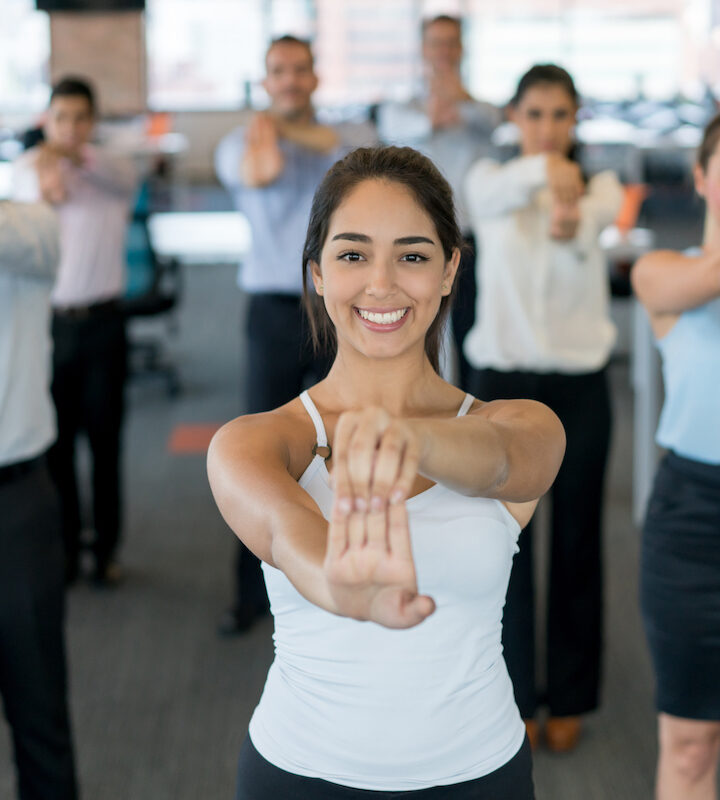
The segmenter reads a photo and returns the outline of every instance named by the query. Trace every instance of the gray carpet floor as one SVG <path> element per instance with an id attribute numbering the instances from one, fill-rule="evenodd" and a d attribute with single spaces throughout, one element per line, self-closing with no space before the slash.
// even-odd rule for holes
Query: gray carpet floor
<path id="1" fill-rule="evenodd" d="M 208 488 L 203 454 L 171 455 L 166 445 L 176 424 L 222 422 L 236 415 L 240 407 L 242 365 L 240 332 L 243 303 L 230 266 L 186 268 L 186 292 L 176 337 L 170 339 L 171 352 L 180 365 L 184 390 L 178 398 L 168 399 L 161 381 L 147 380 L 131 385 L 126 433 L 125 473 L 127 517 L 122 559 L 128 578 L 115 590 L 99 591 L 82 582 L 69 592 L 68 632 L 72 709 L 79 771 L 85 800 L 221 800 L 232 797 L 236 758 L 272 656 L 272 621 L 265 619 L 242 638 L 221 641 L 214 632 L 218 616 L 229 599 L 233 538 L 216 511 Z M 640 624 L 637 599 L 638 533 L 631 521 L 631 395 L 626 364 L 621 361 L 612 367 L 615 427 L 608 493 L 605 548 L 607 609 L 604 698 L 601 710 L 589 717 L 581 746 L 572 755 L 554 756 L 541 749 L 534 760 L 538 800 L 634 800 L 651 797 L 656 750 L 652 676 Z M 0 799 L 13 797 L 13 775 L 9 739 L 5 727 L 0 725 Z"/>

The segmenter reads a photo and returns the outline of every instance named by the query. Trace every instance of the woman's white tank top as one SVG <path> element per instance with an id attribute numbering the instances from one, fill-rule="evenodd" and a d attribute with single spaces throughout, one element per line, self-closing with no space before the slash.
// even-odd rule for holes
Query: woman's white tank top
<path id="1" fill-rule="evenodd" d="M 520 527 L 500 500 L 468 497 L 437 484 L 407 501 L 419 591 L 435 598 L 436 611 L 418 626 L 400 631 L 331 614 L 304 599 L 281 571 L 262 563 L 275 624 L 275 657 L 259 704 L 248 727 L 253 745 L 266 760 L 286 771 L 361 789 L 403 791 L 462 782 L 486 775 L 508 762 L 522 745 L 525 733 L 502 654 L 501 623 L 505 597 Z M 329 519 L 334 496 L 323 457 L 316 455 L 298 482 L 316 502 L 324 517 Z M 328 444 L 322 420 L 307 392 L 300 397 L 316 426 L 318 447 Z M 464 415 L 474 401 L 468 394 L 457 416 Z"/>

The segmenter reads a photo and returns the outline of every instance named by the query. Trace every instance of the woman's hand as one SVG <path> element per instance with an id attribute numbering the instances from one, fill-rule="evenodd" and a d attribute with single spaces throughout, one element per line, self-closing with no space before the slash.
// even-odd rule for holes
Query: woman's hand
<path id="1" fill-rule="evenodd" d="M 418 469 L 421 444 L 413 426 L 402 420 L 394 419 L 381 408 L 371 408 L 360 412 L 346 412 L 338 420 L 333 443 L 333 477 L 335 500 L 328 535 L 328 544 L 324 566 L 329 589 L 338 613 L 358 619 L 371 620 L 388 627 L 405 628 L 418 624 L 434 611 L 433 599 L 418 594 L 405 501 L 409 495 Z"/>
<path id="2" fill-rule="evenodd" d="M 330 521 L 324 571 L 335 612 L 359 620 L 370 620 L 389 628 L 407 628 L 418 624 L 433 612 L 435 607 L 432 598 L 418 594 L 416 574 L 412 554 L 407 512 L 404 502 L 391 505 L 382 511 L 343 512 L 336 499 Z"/>
<path id="3" fill-rule="evenodd" d="M 548 186 L 553 196 L 554 201 L 564 205 L 576 204 L 584 192 L 584 184 L 581 171 L 578 164 L 556 153 L 549 153 L 546 165 Z"/>
<path id="4" fill-rule="evenodd" d="M 578 203 L 568 204 L 563 204 L 558 202 L 554 202 L 551 209 L 549 233 L 551 238 L 560 241 L 569 241 L 576 237 L 580 221 L 580 209 Z"/>
<path id="5" fill-rule="evenodd" d="M 415 427 L 405 420 L 393 418 L 382 408 L 369 408 L 358 412 L 347 412 L 341 415 L 336 426 L 333 445 L 333 484 L 340 509 L 345 513 L 384 510 L 388 504 L 401 502 L 409 497 L 418 469 L 421 452 L 421 443 Z"/>

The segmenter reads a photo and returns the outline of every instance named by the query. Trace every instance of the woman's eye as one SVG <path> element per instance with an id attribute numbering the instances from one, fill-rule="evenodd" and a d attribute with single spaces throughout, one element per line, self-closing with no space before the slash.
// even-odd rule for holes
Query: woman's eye
<path id="1" fill-rule="evenodd" d="M 401 260 L 411 263 L 419 263 L 427 261 L 428 259 L 427 257 L 418 253 L 410 253 L 402 256 Z"/>
<path id="2" fill-rule="evenodd" d="M 343 260 L 349 262 L 359 262 L 362 258 L 361 254 L 355 251 L 348 251 L 343 253 L 339 254 L 338 259 Z"/>

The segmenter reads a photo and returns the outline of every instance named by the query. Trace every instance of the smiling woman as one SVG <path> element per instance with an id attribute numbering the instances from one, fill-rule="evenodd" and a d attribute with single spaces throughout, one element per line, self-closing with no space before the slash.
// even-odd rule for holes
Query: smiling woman
<path id="1" fill-rule="evenodd" d="M 316 293 L 324 298 L 324 308 L 334 328 L 347 344 L 355 341 L 355 352 L 380 357 L 391 357 L 418 340 L 422 341 L 437 315 L 441 298 L 449 295 L 458 264 L 459 250 L 454 247 L 450 260 L 446 261 L 431 218 L 417 206 L 410 190 L 403 186 L 377 179 L 368 179 L 356 186 L 334 213 L 326 243 L 320 254 L 320 263 L 313 260 L 310 264 Z M 362 335 L 365 331 L 388 334 L 402 329 L 402 334 L 391 338 Z M 415 234 L 393 238 L 393 232 L 400 226 Z M 345 229 L 376 231 L 377 236 L 345 232 Z M 383 216 L 388 205 L 397 210 L 391 217 Z"/>
<path id="2" fill-rule="evenodd" d="M 318 189 L 310 218 L 303 257 L 305 304 L 311 323 L 311 330 L 317 347 L 336 348 L 336 331 L 325 303 L 321 301 L 323 279 L 319 270 L 322 246 L 328 239 L 336 258 L 368 264 L 368 256 L 360 249 L 348 248 L 349 241 L 361 245 L 371 254 L 373 241 L 366 235 L 338 230 L 329 237 L 329 223 L 335 211 L 353 190 L 362 191 L 354 206 L 380 216 L 389 205 L 393 209 L 389 217 L 384 220 L 385 226 L 389 225 L 399 210 L 406 207 L 424 211 L 419 222 L 421 228 L 394 240 L 395 256 L 400 259 L 414 272 L 431 261 L 436 265 L 441 260 L 449 265 L 449 270 L 437 283 L 438 307 L 426 330 L 425 350 L 432 365 L 437 371 L 442 334 L 452 301 L 454 282 L 462 239 L 455 216 L 452 193 L 447 183 L 429 160 L 410 148 L 364 148 L 356 150 L 352 155 L 335 165 Z M 317 292 L 314 297 L 307 289 L 310 272 Z M 379 309 L 367 308 L 368 312 L 383 313 L 382 302 Z"/>
<path id="3" fill-rule="evenodd" d="M 328 377 L 293 401 L 273 411 L 233 420 L 217 433 L 209 451 L 208 470 L 213 493 L 228 524 L 261 559 L 275 622 L 276 656 L 239 761 L 237 800 L 283 797 L 305 799 L 379 797 L 530 800 L 533 796 L 530 753 L 500 646 L 502 608 L 517 537 L 559 469 L 565 437 L 557 417 L 543 405 L 521 400 L 484 404 L 445 382 L 437 372 L 438 342 L 451 297 L 460 240 L 449 187 L 429 160 L 409 148 L 357 149 L 330 168 L 314 199 L 304 252 L 304 270 L 317 294 L 305 294 L 318 344 L 329 340 L 337 353 Z"/>

